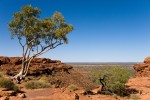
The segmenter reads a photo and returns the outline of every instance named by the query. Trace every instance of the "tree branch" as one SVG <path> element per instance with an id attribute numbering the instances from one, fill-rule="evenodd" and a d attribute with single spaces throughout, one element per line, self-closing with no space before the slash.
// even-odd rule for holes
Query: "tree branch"
<path id="1" fill-rule="evenodd" d="M 20 40 L 18 36 L 19 43 L 22 47 L 23 48 L 24 48 L 23 44 L 21 42 L 21 38 Z"/>
<path id="2" fill-rule="evenodd" d="M 60 43 L 55 46 L 51 47 L 45 51 L 43 51 L 40 55 L 45 53 L 52 49 L 56 48 L 58 46 L 63 44 L 64 43 Z"/>
<path id="3" fill-rule="evenodd" d="M 28 45 L 32 42 L 36 40 L 34 39 L 33 39 L 29 41 L 29 42 L 28 44 L 26 39 L 26 44 L 24 46 Z"/>
<path id="4" fill-rule="evenodd" d="M 41 51 L 35 54 L 28 59 L 26 60 L 29 61 L 34 58 L 41 55 L 42 54 L 46 53 L 47 52 L 51 49 L 53 49 L 60 45 L 64 44 L 62 43 L 60 43 L 52 47 L 49 45 L 41 50 Z M 54 44 L 56 44 L 55 42 Z"/>

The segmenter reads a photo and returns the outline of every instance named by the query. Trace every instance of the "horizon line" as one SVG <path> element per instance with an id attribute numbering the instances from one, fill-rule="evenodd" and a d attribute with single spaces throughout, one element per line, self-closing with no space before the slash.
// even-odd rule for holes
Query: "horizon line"
<path id="1" fill-rule="evenodd" d="M 66 63 L 143 63 L 141 62 L 132 62 L 128 61 L 130 62 L 63 62 Z"/>

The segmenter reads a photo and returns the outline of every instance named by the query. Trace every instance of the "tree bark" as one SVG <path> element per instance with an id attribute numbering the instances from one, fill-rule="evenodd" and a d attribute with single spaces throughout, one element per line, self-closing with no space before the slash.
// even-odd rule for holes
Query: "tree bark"
<path id="1" fill-rule="evenodd" d="M 30 64 L 31 60 L 27 61 L 23 61 L 22 67 L 19 73 L 12 78 L 13 80 L 14 78 L 19 85 L 20 83 L 25 77 L 27 75 Z"/>

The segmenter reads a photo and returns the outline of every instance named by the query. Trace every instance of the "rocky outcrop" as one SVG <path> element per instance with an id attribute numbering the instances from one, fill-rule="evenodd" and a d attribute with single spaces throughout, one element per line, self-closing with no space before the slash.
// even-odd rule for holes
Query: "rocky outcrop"
<path id="1" fill-rule="evenodd" d="M 145 58 L 145 59 L 143 63 L 136 64 L 132 67 L 136 70 L 136 76 L 139 77 L 150 77 L 150 57 L 149 57 Z"/>
<path id="2" fill-rule="evenodd" d="M 0 66 L 2 64 L 6 64 L 10 62 L 10 59 L 7 57 L 0 56 Z"/>
<path id="3" fill-rule="evenodd" d="M 73 66 L 66 64 L 60 62 L 62 61 L 56 60 L 52 60 L 48 58 L 35 58 L 31 63 L 29 69 L 28 75 L 34 75 L 49 74 L 53 74 L 57 72 L 58 71 L 63 71 L 69 73 L 68 70 L 73 68 L 71 67 Z M 6 57 L 0 56 L 0 70 L 2 70 L 6 72 L 6 74 L 7 74 L 12 76 L 16 74 L 20 71 L 22 62 L 22 57 Z"/>
<path id="4" fill-rule="evenodd" d="M 14 91 L 7 90 L 6 88 L 0 88 L 0 98 L 3 97 L 7 96 L 8 98 L 9 96 L 15 96 L 16 93 Z M 1 100 L 1 99 L 0 100 Z"/>

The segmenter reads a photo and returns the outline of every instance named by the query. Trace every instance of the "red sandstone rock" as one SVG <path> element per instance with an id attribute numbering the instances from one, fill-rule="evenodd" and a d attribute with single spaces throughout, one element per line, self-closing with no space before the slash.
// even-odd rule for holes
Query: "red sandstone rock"
<path id="1" fill-rule="evenodd" d="M 7 57 L 0 56 L 0 60 L 1 64 L 5 64 L 10 63 L 10 59 Z"/>
<path id="2" fill-rule="evenodd" d="M 46 64 L 47 63 L 51 63 L 51 59 L 47 58 L 36 58 L 31 62 L 37 63 L 41 63 Z"/>
<path id="3" fill-rule="evenodd" d="M 145 58 L 144 63 L 135 64 L 133 67 L 136 71 L 136 76 L 139 77 L 150 77 L 150 57 L 146 57 L 148 58 Z"/>
<path id="4" fill-rule="evenodd" d="M 10 100 L 8 96 L 3 96 L 5 97 L 1 97 L 0 100 Z"/>
<path id="5" fill-rule="evenodd" d="M 19 93 L 17 96 L 21 98 L 25 98 L 27 96 L 23 93 Z"/>
<path id="6" fill-rule="evenodd" d="M 143 63 L 139 64 L 135 64 L 133 67 L 136 71 L 140 71 L 143 70 L 149 66 L 149 64 Z"/>
<path id="7" fill-rule="evenodd" d="M 146 57 L 148 58 L 145 58 L 144 63 L 150 63 L 150 57 Z"/>
<path id="8" fill-rule="evenodd" d="M 102 90 L 102 86 L 101 86 L 97 88 L 92 90 L 91 92 L 94 94 L 100 93 Z"/>
<path id="9" fill-rule="evenodd" d="M 10 59 L 10 63 L 17 65 L 22 64 L 22 60 L 21 57 L 13 57 L 11 58 Z"/>
<path id="10" fill-rule="evenodd" d="M 3 96 L 1 97 L 6 96 L 15 96 L 15 92 L 13 91 L 2 91 L 0 92 L 0 96 Z"/>
<path id="11" fill-rule="evenodd" d="M 2 61 L 0 59 L 0 65 L 2 65 Z"/>
<path id="12" fill-rule="evenodd" d="M 60 64 L 62 62 L 58 60 L 53 60 L 49 63 L 55 63 Z"/>
<path id="13" fill-rule="evenodd" d="M 68 73 L 68 70 L 72 68 L 72 66 L 62 63 L 60 62 L 62 61 L 56 60 L 52 60 L 48 58 L 35 58 L 34 60 L 33 58 L 33 62 L 32 60 L 29 68 L 29 72 L 28 75 L 35 75 L 46 74 L 50 74 L 54 72 L 52 71 L 64 71 Z M 22 57 L 4 57 L 0 56 L 0 69 L 6 72 L 7 75 L 11 75 L 12 76 L 18 73 L 19 73 L 20 70 L 22 65 L 21 66 L 22 62 Z"/>

